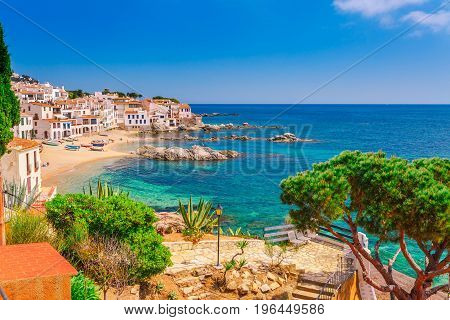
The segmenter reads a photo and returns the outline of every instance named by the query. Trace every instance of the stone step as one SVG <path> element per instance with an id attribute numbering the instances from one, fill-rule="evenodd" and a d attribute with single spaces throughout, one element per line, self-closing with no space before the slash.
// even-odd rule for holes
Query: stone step
<path id="1" fill-rule="evenodd" d="M 297 285 L 297 289 L 303 291 L 319 294 L 321 291 L 323 287 L 318 285 L 305 283 L 300 283 Z M 326 294 L 328 294 L 327 292 Z"/>
<path id="2" fill-rule="evenodd" d="M 314 293 L 306 291 L 300 290 L 294 290 L 292 293 L 293 298 L 299 299 L 302 300 L 316 300 L 318 296 L 318 293 Z"/>
<path id="3" fill-rule="evenodd" d="M 335 286 L 331 284 L 325 282 L 321 280 L 315 279 L 305 278 L 301 278 L 299 282 L 299 285 L 303 285 L 304 284 L 317 286 L 321 288 L 324 286 L 325 286 L 329 288 L 334 288 Z"/>

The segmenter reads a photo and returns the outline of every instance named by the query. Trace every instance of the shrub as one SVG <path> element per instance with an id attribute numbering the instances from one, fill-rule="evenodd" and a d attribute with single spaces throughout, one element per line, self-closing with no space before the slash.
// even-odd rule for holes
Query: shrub
<path id="1" fill-rule="evenodd" d="M 6 236 L 7 242 L 9 245 L 16 244 L 23 244 L 41 242 L 50 242 L 49 227 L 47 221 L 45 217 L 34 215 L 27 211 L 23 210 L 19 210 L 14 212 L 13 213 L 11 219 L 8 224 Z"/>
<path id="2" fill-rule="evenodd" d="M 195 243 L 199 241 L 203 236 L 205 232 L 211 232 L 217 223 L 217 219 L 212 211 L 212 202 L 206 202 L 202 199 L 200 199 L 196 208 L 194 208 L 191 197 L 186 208 L 179 199 L 179 211 L 182 216 L 183 220 L 185 224 L 185 230 L 183 230 L 183 234 L 189 239 Z"/>
<path id="3" fill-rule="evenodd" d="M 141 280 L 162 272 L 170 263 L 170 251 L 162 245 L 162 237 L 157 234 L 153 225 L 157 220 L 154 210 L 143 203 L 134 200 L 125 195 L 116 195 L 100 199 L 93 196 L 81 194 L 57 195 L 52 201 L 47 203 L 47 217 L 58 233 L 62 235 L 65 240 L 66 252 L 76 251 L 76 244 L 83 241 L 83 229 L 89 235 L 114 237 L 127 244 L 136 255 L 138 262 L 136 268 L 130 271 L 136 278 Z"/>
<path id="4" fill-rule="evenodd" d="M 99 296 L 98 289 L 92 280 L 84 276 L 84 275 L 81 271 L 79 274 L 71 279 L 71 294 L 72 300 L 99 300 Z"/>
<path id="5" fill-rule="evenodd" d="M 5 202 L 5 207 L 14 210 L 29 210 L 36 200 L 39 198 L 40 194 L 36 185 L 27 196 L 27 185 L 21 183 L 19 184 L 14 181 L 10 183 L 5 181 L 3 184 L 3 188 L 6 194 L 4 198 Z"/>
<path id="6" fill-rule="evenodd" d="M 119 241 L 115 237 L 99 236 L 94 236 L 78 246 L 77 251 L 85 271 L 100 287 L 103 292 L 104 301 L 106 298 L 106 294 L 110 287 L 115 289 L 117 299 L 122 294 L 126 286 L 133 284 L 136 280 L 132 271 L 135 270 L 137 263 L 136 255 L 131 250 L 128 245 Z"/>
<path id="7" fill-rule="evenodd" d="M 117 187 L 118 188 L 114 188 L 112 185 L 108 185 L 107 181 L 103 182 L 99 179 L 97 182 L 97 187 L 96 191 L 92 186 L 90 181 L 88 187 L 88 188 L 83 187 L 83 194 L 92 195 L 90 196 L 95 196 L 98 198 L 104 198 L 109 197 L 115 195 L 124 195 L 128 197 L 130 192 L 126 192 Z"/>

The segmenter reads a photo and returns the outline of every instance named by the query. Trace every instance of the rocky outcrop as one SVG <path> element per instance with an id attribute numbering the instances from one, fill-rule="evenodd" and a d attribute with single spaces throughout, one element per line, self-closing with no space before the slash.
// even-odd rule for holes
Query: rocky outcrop
<path id="1" fill-rule="evenodd" d="M 229 140 L 236 140 L 243 141 L 254 140 L 254 138 L 244 135 L 243 136 L 231 135 L 232 136 L 227 136 L 222 139 Z"/>
<path id="2" fill-rule="evenodd" d="M 235 113 L 220 113 L 214 112 L 216 113 L 206 113 L 200 114 L 200 116 L 205 117 L 212 117 L 229 116 L 239 116 L 239 114 Z"/>
<path id="3" fill-rule="evenodd" d="M 233 123 L 230 123 L 226 124 L 206 124 L 201 128 L 206 132 L 216 131 L 223 130 L 227 130 L 248 129 L 279 129 L 282 127 L 278 126 L 259 126 L 251 125 L 247 123 L 243 123 L 242 125 L 234 125 Z"/>
<path id="4" fill-rule="evenodd" d="M 231 150 L 214 150 L 208 147 L 204 147 L 196 145 L 189 149 L 186 149 L 178 147 L 165 147 L 145 146 L 138 148 L 136 152 L 137 154 L 151 159 L 171 161 L 188 160 L 213 161 L 225 160 L 238 157 L 241 153 Z"/>
<path id="5" fill-rule="evenodd" d="M 180 233 L 184 230 L 185 226 L 184 222 L 181 216 L 175 212 L 160 212 L 155 214 L 159 220 L 155 223 L 155 227 L 158 233 L 162 235 L 166 234 L 175 233 Z"/>
<path id="6" fill-rule="evenodd" d="M 162 140 L 163 140 L 178 141 L 176 140 L 191 141 L 195 141 L 199 140 L 199 138 L 194 136 L 191 136 L 187 134 L 184 135 L 180 137 L 179 136 L 163 137 L 159 138 Z"/>
<path id="7" fill-rule="evenodd" d="M 277 135 L 268 139 L 268 141 L 284 143 L 303 142 L 312 142 L 315 140 L 307 139 L 302 139 L 295 136 L 294 134 L 290 133 L 285 133 L 281 135 Z"/>

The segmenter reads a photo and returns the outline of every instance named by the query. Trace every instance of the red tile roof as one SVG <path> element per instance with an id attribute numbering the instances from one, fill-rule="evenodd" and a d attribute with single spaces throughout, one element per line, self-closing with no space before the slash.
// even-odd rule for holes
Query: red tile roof
<path id="1" fill-rule="evenodd" d="M 31 244 L 27 244 L 0 246 L 0 281 L 3 281 L 41 277 L 60 275 L 73 275 L 77 274 L 77 270 L 52 247 L 47 243 L 33 243 Z"/>
<path id="2" fill-rule="evenodd" d="M 35 141 L 26 139 L 16 138 L 16 136 L 13 140 L 8 143 L 8 149 L 12 150 L 12 149 L 20 151 L 34 148 L 39 147 L 39 143 Z"/>

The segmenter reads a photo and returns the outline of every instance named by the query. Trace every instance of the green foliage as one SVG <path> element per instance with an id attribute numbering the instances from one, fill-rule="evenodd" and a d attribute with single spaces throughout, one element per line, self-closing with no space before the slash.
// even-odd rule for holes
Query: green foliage
<path id="1" fill-rule="evenodd" d="M 419 241 L 441 241 L 450 235 L 450 215 L 449 211 L 450 193 L 448 182 L 450 159 L 429 159 L 410 162 L 396 157 L 388 158 L 382 153 L 343 152 L 342 154 L 326 162 L 314 165 L 313 170 L 300 173 L 296 176 L 283 180 L 281 184 L 283 203 L 297 205 L 298 209 L 291 210 L 290 216 L 300 229 L 318 230 L 318 226 L 330 226 L 333 221 L 354 215 L 354 223 L 384 240 L 397 241 L 400 229 L 409 237 Z"/>
<path id="2" fill-rule="evenodd" d="M 270 268 L 275 269 L 279 268 L 282 263 L 287 259 L 289 255 L 289 251 L 288 244 L 286 243 L 281 243 L 277 245 L 271 242 L 265 242 L 265 254 L 271 259 Z"/>
<path id="3" fill-rule="evenodd" d="M 13 133 L 10 129 L 20 123 L 20 108 L 18 100 L 11 88 L 11 77 L 12 73 L 9 52 L 4 40 L 3 28 L 0 23 L 0 157 L 6 153 L 8 144 L 13 138 Z"/>
<path id="4" fill-rule="evenodd" d="M 78 89 L 76 90 L 68 90 L 69 99 L 74 99 L 81 98 L 85 96 L 87 96 L 90 94 L 87 92 L 82 91 L 84 90 Z"/>
<path id="5" fill-rule="evenodd" d="M 197 240 L 201 238 L 204 233 L 211 232 L 213 228 L 217 225 L 217 219 L 214 214 L 212 210 L 212 202 L 207 202 L 202 199 L 199 200 L 198 204 L 195 209 L 191 197 L 186 208 L 179 199 L 179 210 L 178 210 L 182 217 L 186 227 L 182 234 Z"/>
<path id="6" fill-rule="evenodd" d="M 44 217 L 32 214 L 28 211 L 22 210 L 13 211 L 10 221 L 9 221 L 6 235 L 7 245 L 20 244 L 24 244 L 42 242 L 50 242 L 49 227 L 47 221 Z"/>
<path id="7" fill-rule="evenodd" d="M 7 193 L 5 196 L 5 207 L 14 210 L 27 210 L 31 208 L 31 207 L 38 198 L 40 194 L 36 185 L 27 196 L 27 188 L 26 184 L 18 184 L 14 182 L 9 183 L 5 181 L 3 185 L 3 190 Z"/>
<path id="8" fill-rule="evenodd" d="M 128 244 L 137 257 L 138 262 L 136 270 L 131 270 L 137 278 L 142 279 L 160 273 L 170 264 L 170 252 L 162 243 L 162 237 L 158 234 L 153 226 L 157 219 L 153 209 L 142 203 L 134 200 L 124 195 L 116 195 L 103 198 L 80 194 L 68 194 L 66 195 L 57 195 L 54 199 L 47 203 L 47 218 L 58 233 L 65 239 L 76 239 L 66 246 L 66 252 L 70 252 L 77 240 L 82 241 L 84 229 L 90 235 L 114 236 L 119 240 Z"/>
<path id="9" fill-rule="evenodd" d="M 259 238 L 258 235 L 251 234 L 250 231 L 243 231 L 241 227 L 237 227 L 236 230 L 230 227 L 224 231 L 223 230 L 221 227 L 219 230 L 220 234 L 233 237 L 239 237 L 249 239 L 257 239 Z"/>
<path id="10" fill-rule="evenodd" d="M 143 95 L 138 93 L 132 92 L 128 92 L 126 95 L 131 98 L 135 99 L 137 98 L 141 98 L 142 96 Z"/>
<path id="11" fill-rule="evenodd" d="M 174 98 L 170 98 L 161 96 L 156 96 L 151 99 L 160 100 L 169 100 L 177 104 L 180 103 L 178 99 Z"/>
<path id="12" fill-rule="evenodd" d="M 99 294 L 98 289 L 92 280 L 84 276 L 85 275 L 81 272 L 76 276 L 71 279 L 71 292 L 72 300 L 99 300 Z"/>
<path id="13" fill-rule="evenodd" d="M 300 230 L 308 230 L 317 231 L 321 225 L 332 231 L 332 223 L 337 220 L 345 221 L 355 237 L 358 229 L 362 228 L 378 238 L 373 257 L 366 257 L 383 276 L 386 282 L 392 289 L 387 288 L 399 299 L 425 299 L 433 293 L 426 293 L 433 278 L 446 272 L 448 265 L 448 252 L 450 240 L 450 160 L 437 158 L 416 160 L 411 162 L 397 157 L 388 158 L 383 152 L 367 153 L 346 151 L 328 161 L 314 165 L 313 169 L 283 180 L 281 184 L 282 194 L 281 198 L 284 203 L 295 206 L 290 212 L 290 217 Z M 383 242 L 399 243 L 402 254 L 418 276 L 413 288 L 409 293 L 393 280 L 382 267 L 383 263 L 378 256 L 379 245 Z M 406 240 L 414 241 L 427 258 L 426 266 L 423 270 L 413 259 L 406 248 Z M 357 242 L 354 249 L 364 256 L 364 250 Z"/>
<path id="14" fill-rule="evenodd" d="M 164 284 L 165 283 L 159 282 L 155 285 L 155 294 L 159 294 L 157 295 L 161 294 L 165 287 Z"/>
<path id="15" fill-rule="evenodd" d="M 174 291 L 170 291 L 172 292 L 169 292 L 168 296 L 168 300 L 178 300 L 178 296 L 176 292 Z"/>
<path id="16" fill-rule="evenodd" d="M 247 266 L 247 260 L 244 258 L 240 259 L 237 263 L 237 270 L 241 270 L 246 264 Z"/>
<path id="17" fill-rule="evenodd" d="M 97 182 L 97 189 L 93 189 L 93 188 L 90 181 L 88 187 L 87 191 L 84 186 L 83 189 L 83 194 L 87 194 L 92 196 L 96 196 L 98 198 L 104 198 L 117 195 L 124 195 L 128 197 L 130 192 L 126 192 L 120 189 L 119 187 L 115 188 L 111 185 L 109 185 L 107 181 L 103 182 L 99 179 Z"/>

